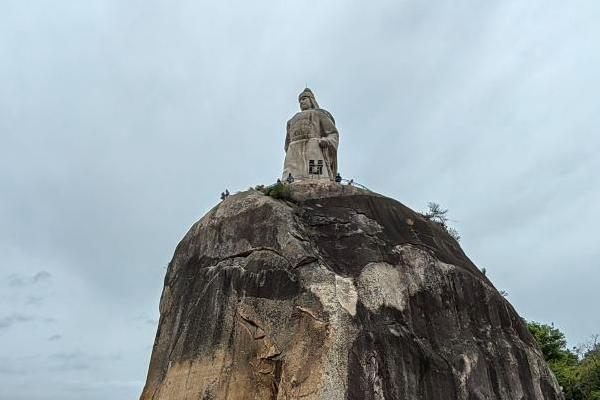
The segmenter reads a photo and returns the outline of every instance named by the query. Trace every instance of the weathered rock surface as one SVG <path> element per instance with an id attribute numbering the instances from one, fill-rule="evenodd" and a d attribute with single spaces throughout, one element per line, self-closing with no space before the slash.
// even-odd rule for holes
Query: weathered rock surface
<path id="1" fill-rule="evenodd" d="M 293 188 L 295 203 L 276 200 L 253 190 L 228 197 L 193 226 L 178 246 L 167 273 L 160 307 L 161 317 L 142 399 L 354 399 L 390 400 L 395 399 L 511 399 L 562 399 L 559 388 L 528 331 L 514 309 L 464 254 L 457 243 L 442 229 L 396 201 L 373 193 L 348 186 L 294 183 Z"/>

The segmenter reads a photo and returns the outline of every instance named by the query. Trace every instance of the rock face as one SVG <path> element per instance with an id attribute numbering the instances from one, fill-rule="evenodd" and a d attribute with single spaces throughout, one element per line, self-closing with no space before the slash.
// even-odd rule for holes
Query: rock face
<path id="1" fill-rule="evenodd" d="M 350 399 L 354 400 L 431 399 L 499 399 L 514 400 L 563 399 L 558 386 L 520 317 L 445 231 L 394 200 L 352 187 L 332 184 L 292 184 L 294 203 L 274 199 L 254 190 L 228 197 L 194 225 L 177 247 L 167 272 L 160 308 L 161 317 L 142 400 L 209 399 Z"/>

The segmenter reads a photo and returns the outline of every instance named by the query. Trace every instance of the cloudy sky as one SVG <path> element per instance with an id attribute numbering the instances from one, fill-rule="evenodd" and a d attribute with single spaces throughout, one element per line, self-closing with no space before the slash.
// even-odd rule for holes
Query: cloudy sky
<path id="1" fill-rule="evenodd" d="M 449 208 L 453 226 L 461 232 L 464 250 L 491 278 L 524 317 L 557 325 L 574 346 L 600 330 L 597 290 L 599 280 L 600 170 L 600 4 L 596 1 L 337 1 L 287 1 L 29 0 L 0 0 L 0 373 L 0 400 L 78 400 L 137 399 L 143 385 L 155 332 L 163 275 L 177 243 L 190 226 L 215 204 L 224 188 L 234 191 L 274 181 L 282 170 L 285 121 L 297 110 L 297 95 L 308 83 L 320 104 L 335 116 L 341 136 L 339 163 L 342 174 L 420 211 L 432 200 Z"/>

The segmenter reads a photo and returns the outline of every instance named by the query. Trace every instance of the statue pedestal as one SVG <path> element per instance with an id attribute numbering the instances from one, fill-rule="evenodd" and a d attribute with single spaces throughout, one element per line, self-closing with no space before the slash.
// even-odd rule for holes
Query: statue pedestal
<path id="1" fill-rule="evenodd" d="M 345 196 L 360 195 L 381 196 L 366 189 L 364 189 L 353 186 L 337 183 L 328 178 L 323 179 L 307 179 L 297 180 L 290 184 L 289 185 L 292 199 L 296 201 L 304 201 L 317 198 L 324 198 Z"/>

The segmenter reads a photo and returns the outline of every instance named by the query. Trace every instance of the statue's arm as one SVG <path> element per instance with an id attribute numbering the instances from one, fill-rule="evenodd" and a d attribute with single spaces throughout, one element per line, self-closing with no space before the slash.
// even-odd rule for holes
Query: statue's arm
<path id="1" fill-rule="evenodd" d="M 322 139 L 326 141 L 328 145 L 336 149 L 338 148 L 339 138 L 339 134 L 337 129 L 333 121 L 327 115 L 323 115 L 320 119 L 320 123 L 322 134 Z"/>
<path id="2" fill-rule="evenodd" d="M 284 148 L 286 153 L 288 149 L 290 140 L 290 125 L 289 120 L 286 127 L 286 136 Z"/>

